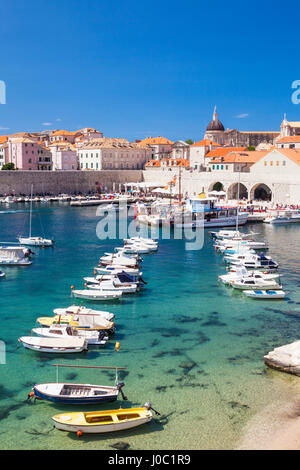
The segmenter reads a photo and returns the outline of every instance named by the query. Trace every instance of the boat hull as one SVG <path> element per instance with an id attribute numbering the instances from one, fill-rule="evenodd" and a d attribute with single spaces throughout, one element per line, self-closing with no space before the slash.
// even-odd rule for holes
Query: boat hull
<path id="1" fill-rule="evenodd" d="M 37 398 L 56 403 L 64 404 L 77 405 L 85 405 L 94 404 L 92 405 L 108 402 L 113 402 L 117 400 L 119 391 L 116 389 L 109 394 L 101 396 L 86 396 L 88 397 L 80 396 L 67 396 L 55 395 L 43 392 L 37 386 L 33 387 L 34 394 Z M 75 383 L 71 385 L 76 385 Z"/>
<path id="2" fill-rule="evenodd" d="M 80 431 L 84 433 L 88 433 L 92 434 L 99 433 L 106 433 L 118 431 L 123 431 L 129 429 L 131 429 L 151 421 L 152 417 L 147 417 L 138 419 L 131 422 L 112 423 L 108 424 L 94 425 L 76 425 L 64 423 L 59 422 L 53 417 L 54 424 L 57 429 L 69 432 L 76 432 Z"/>

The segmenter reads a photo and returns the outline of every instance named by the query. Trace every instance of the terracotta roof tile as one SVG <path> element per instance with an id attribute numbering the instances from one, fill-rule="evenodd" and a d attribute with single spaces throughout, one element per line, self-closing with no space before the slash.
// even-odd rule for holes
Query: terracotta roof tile
<path id="1" fill-rule="evenodd" d="M 151 137 L 141 140 L 140 144 L 141 143 L 152 144 L 168 144 L 172 145 L 174 142 L 166 138 L 162 137 L 158 136 L 160 137 Z"/>
<path id="2" fill-rule="evenodd" d="M 233 152 L 238 151 L 236 152 L 245 151 L 246 149 L 246 147 L 220 147 L 220 148 L 213 150 L 212 150 L 205 155 L 205 157 L 211 158 L 214 157 L 222 157 L 230 153 L 231 152 Z"/>
<path id="3" fill-rule="evenodd" d="M 211 145 L 217 147 L 221 147 L 221 145 L 215 142 L 210 140 L 211 139 L 204 139 L 191 145 L 192 147 L 201 146 L 209 146 Z"/>
<path id="4" fill-rule="evenodd" d="M 276 142 L 279 143 L 285 143 L 285 142 L 287 143 L 291 142 L 291 143 L 295 142 L 299 142 L 300 144 L 300 135 L 296 136 L 289 136 L 283 137 L 277 140 Z"/>

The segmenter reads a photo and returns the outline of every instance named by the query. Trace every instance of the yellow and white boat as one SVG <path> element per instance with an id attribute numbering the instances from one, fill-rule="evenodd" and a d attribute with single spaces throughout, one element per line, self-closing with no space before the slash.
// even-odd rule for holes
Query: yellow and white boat
<path id="1" fill-rule="evenodd" d="M 115 323 L 107 320 L 103 318 L 99 318 L 93 319 L 95 318 L 90 315 L 86 322 L 82 321 L 83 319 L 77 315 L 72 315 L 66 314 L 64 315 L 56 315 L 52 317 L 40 317 L 37 319 L 37 323 L 44 327 L 50 327 L 55 324 L 66 324 L 70 326 L 75 327 L 78 329 L 86 329 L 88 328 L 96 330 L 110 330 L 114 331 Z"/>
<path id="2" fill-rule="evenodd" d="M 53 416 L 52 419 L 56 428 L 64 431 L 80 433 L 103 433 L 116 431 L 120 431 L 136 427 L 151 421 L 152 420 L 151 405 L 150 403 L 146 403 L 144 407 L 124 409 L 89 412 L 77 412 L 65 413 Z"/>

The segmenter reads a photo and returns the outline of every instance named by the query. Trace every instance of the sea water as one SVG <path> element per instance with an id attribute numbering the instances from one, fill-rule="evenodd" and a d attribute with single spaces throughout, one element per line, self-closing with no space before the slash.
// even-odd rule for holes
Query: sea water
<path id="1" fill-rule="evenodd" d="M 280 264 L 281 281 L 288 297 L 283 301 L 256 301 L 218 283 L 218 276 L 226 271 L 223 259 L 214 249 L 210 234 L 206 230 L 203 249 L 186 251 L 184 240 L 160 240 L 158 252 L 143 256 L 142 271 L 147 284 L 140 294 L 124 297 L 120 303 L 81 302 L 90 307 L 115 313 L 116 333 L 104 348 L 92 348 L 86 353 L 67 355 L 40 354 L 24 349 L 17 340 L 21 335 L 30 335 L 38 316 L 51 316 L 54 308 L 65 307 L 81 301 L 70 297 L 72 285 L 83 289 L 83 276 L 93 276 L 93 269 L 103 254 L 122 244 L 122 240 L 99 240 L 95 232 L 99 220 L 95 207 L 74 207 L 57 203 L 48 205 L 34 204 L 32 220 L 32 236 L 55 237 L 54 248 L 32 248 L 35 254 L 32 265 L 27 267 L 3 267 L 7 277 L 0 281 L 0 338 L 6 346 L 6 364 L 0 364 L 0 449 L 109 449 L 120 441 L 127 443 L 131 449 L 236 449 L 244 438 L 247 427 L 258 416 L 272 403 L 285 403 L 295 396 L 299 379 L 264 367 L 263 356 L 274 347 L 300 339 L 300 295 L 298 270 L 300 254 L 300 226 L 249 225 L 242 230 L 259 232 L 256 238 L 270 244 L 269 254 Z M 78 440 L 75 435 L 54 429 L 51 417 L 58 413 L 76 411 L 77 407 L 25 400 L 34 383 L 56 382 L 56 368 L 52 364 L 84 365 L 128 368 L 117 377 L 125 383 L 124 392 L 129 400 L 90 407 L 80 407 L 80 411 L 136 406 L 141 406 L 149 400 L 158 412 L 151 423 L 132 430 L 102 435 L 85 435 Z M 16 236 L 28 234 L 29 217 L 27 205 L 14 204 L 6 208 L 11 213 L 0 214 L 0 242 L 16 241 Z M 112 385 L 116 382 L 114 370 L 60 368 L 59 381 Z M 115 350 L 115 341 L 120 342 L 120 351 Z"/>

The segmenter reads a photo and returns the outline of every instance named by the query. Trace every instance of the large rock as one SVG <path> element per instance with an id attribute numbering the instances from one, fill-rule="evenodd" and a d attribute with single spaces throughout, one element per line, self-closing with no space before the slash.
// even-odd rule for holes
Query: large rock
<path id="1" fill-rule="evenodd" d="M 293 374 L 300 376 L 300 341 L 296 341 L 296 342 L 276 348 L 265 356 L 264 355 L 264 360 L 265 364 L 272 368 Z"/>

